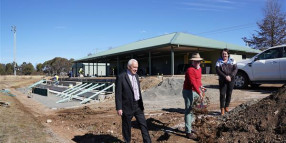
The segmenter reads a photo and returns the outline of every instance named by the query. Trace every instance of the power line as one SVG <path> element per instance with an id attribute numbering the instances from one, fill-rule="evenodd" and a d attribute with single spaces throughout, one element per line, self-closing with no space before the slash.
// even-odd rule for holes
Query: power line
<path id="1" fill-rule="evenodd" d="M 238 30 L 244 29 L 252 27 L 253 27 L 257 26 L 253 23 L 249 23 L 251 24 L 247 24 L 234 26 L 223 28 L 218 29 L 204 32 L 198 33 L 194 35 L 203 35 L 214 34 L 226 32 Z"/>

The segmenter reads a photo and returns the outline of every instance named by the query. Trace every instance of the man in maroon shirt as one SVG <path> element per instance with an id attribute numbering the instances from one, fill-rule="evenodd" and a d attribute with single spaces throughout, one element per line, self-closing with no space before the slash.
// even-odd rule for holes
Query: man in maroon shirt
<path id="1" fill-rule="evenodd" d="M 194 116 L 192 112 L 192 109 L 193 99 L 196 98 L 200 97 L 202 100 L 202 94 L 200 90 L 205 90 L 201 83 L 201 72 L 200 63 L 203 59 L 200 57 L 199 53 L 196 53 L 192 55 L 191 62 L 192 65 L 187 70 L 185 74 L 185 79 L 183 87 L 183 92 L 182 90 L 184 100 L 185 102 L 185 130 L 187 138 L 195 140 L 197 139 L 196 135 L 195 135 L 193 130 L 192 132 L 192 123 L 194 120 Z"/>

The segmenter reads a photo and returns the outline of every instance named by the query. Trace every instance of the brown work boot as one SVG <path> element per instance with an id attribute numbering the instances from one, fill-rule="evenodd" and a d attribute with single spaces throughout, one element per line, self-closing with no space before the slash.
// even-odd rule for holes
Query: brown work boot
<path id="1" fill-rule="evenodd" d="M 189 139 L 191 139 L 195 141 L 197 141 L 197 135 L 193 133 L 186 133 L 186 137 Z"/>
<path id="2" fill-rule="evenodd" d="M 221 115 L 224 115 L 225 113 L 225 112 L 224 108 L 221 108 Z"/>
<path id="3" fill-rule="evenodd" d="M 225 112 L 229 112 L 229 108 L 227 107 L 225 107 Z"/>

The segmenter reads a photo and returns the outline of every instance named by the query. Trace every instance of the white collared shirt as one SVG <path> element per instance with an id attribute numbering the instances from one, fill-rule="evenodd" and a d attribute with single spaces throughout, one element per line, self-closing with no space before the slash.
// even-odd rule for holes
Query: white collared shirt
<path id="1" fill-rule="evenodd" d="M 133 74 L 128 70 L 127 69 L 127 73 L 131 83 L 133 89 L 134 95 L 135 102 L 136 100 L 137 102 L 140 98 L 139 89 L 137 80 L 135 75 Z"/>

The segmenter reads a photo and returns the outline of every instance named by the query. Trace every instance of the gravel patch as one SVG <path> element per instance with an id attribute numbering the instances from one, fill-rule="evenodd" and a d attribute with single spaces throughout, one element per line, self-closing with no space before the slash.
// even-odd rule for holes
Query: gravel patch
<path id="1" fill-rule="evenodd" d="M 170 109 L 185 109 L 184 100 L 182 95 L 182 91 L 183 87 L 184 77 L 169 77 L 164 79 L 161 83 L 154 87 L 148 89 L 142 93 L 142 96 L 145 106 L 144 106 L 146 110 Z M 266 87 L 262 87 L 257 89 L 243 89 L 245 90 L 235 89 L 233 90 L 232 97 L 230 105 L 231 110 L 242 103 L 249 101 L 262 99 L 270 94 L 272 90 L 276 89 L 278 88 Z M 207 91 L 205 95 L 209 98 L 210 104 L 208 111 L 220 111 L 219 108 L 219 94 L 218 77 L 214 75 L 203 75 L 202 80 L 203 86 L 207 87 Z"/>

